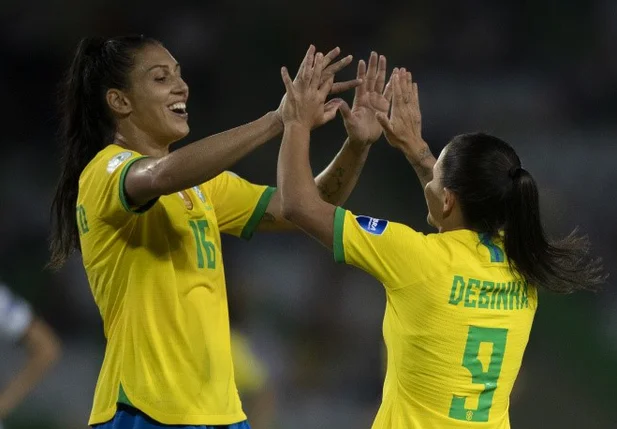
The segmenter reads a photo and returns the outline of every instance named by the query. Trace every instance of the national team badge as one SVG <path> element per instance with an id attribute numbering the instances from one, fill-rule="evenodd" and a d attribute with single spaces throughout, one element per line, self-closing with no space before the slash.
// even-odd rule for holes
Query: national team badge
<path id="1" fill-rule="evenodd" d="M 202 192 L 198 186 L 195 186 L 192 188 L 202 202 L 205 203 L 205 198 Z"/>
<path id="2" fill-rule="evenodd" d="M 113 157 L 108 163 L 107 168 L 107 172 L 111 174 L 112 173 L 126 160 L 132 156 L 132 152 L 123 152 Z"/>
<path id="3" fill-rule="evenodd" d="M 372 234 L 377 235 L 382 235 L 385 231 L 387 227 L 389 222 L 386 220 L 373 218 L 368 216 L 356 216 L 356 220 L 361 227 L 366 231 Z"/>

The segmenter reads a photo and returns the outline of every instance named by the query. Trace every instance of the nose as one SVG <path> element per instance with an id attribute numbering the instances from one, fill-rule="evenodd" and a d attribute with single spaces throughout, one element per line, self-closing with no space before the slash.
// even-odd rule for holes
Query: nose
<path id="1" fill-rule="evenodd" d="M 174 88 L 174 93 L 181 94 L 185 95 L 188 99 L 189 89 L 189 88 L 186 82 L 180 77 L 178 77 L 176 81 L 176 84 Z"/>

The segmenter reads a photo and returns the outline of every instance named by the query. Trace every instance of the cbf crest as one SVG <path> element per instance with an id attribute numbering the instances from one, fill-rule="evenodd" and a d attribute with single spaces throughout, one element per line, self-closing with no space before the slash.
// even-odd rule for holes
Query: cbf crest
<path id="1" fill-rule="evenodd" d="M 107 167 L 107 172 L 111 174 L 112 173 L 126 160 L 132 156 L 132 152 L 123 152 L 118 154 L 111 159 L 109 161 Z"/>
<path id="2" fill-rule="evenodd" d="M 200 200 L 204 203 L 206 202 L 205 196 L 203 194 L 201 190 L 198 186 L 195 186 L 192 188 L 197 195 Z"/>

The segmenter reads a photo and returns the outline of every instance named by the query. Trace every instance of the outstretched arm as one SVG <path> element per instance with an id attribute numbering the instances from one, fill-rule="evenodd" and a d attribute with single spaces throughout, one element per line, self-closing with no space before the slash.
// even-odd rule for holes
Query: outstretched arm
<path id="1" fill-rule="evenodd" d="M 382 133 L 382 129 L 376 117 L 377 113 L 387 113 L 392 95 L 391 85 L 385 85 L 386 77 L 386 56 L 379 56 L 376 52 L 372 52 L 368 64 L 368 70 L 365 62 L 361 60 L 358 64 L 356 80 L 362 83 L 356 87 L 353 104 L 351 108 L 341 99 L 338 103 L 338 108 L 342 115 L 348 136 L 341 150 L 327 167 L 314 179 L 321 199 L 333 205 L 343 205 L 354 188 L 361 173 L 371 147 L 379 138 Z M 280 196 L 278 189 L 270 203 L 263 219 L 259 226 L 260 230 L 272 230 L 295 229 L 294 225 L 284 219 L 281 211 Z M 332 101 L 325 104 L 326 111 Z"/>
<path id="2" fill-rule="evenodd" d="M 285 127 L 279 156 L 277 180 L 281 196 L 282 215 L 287 219 L 328 247 L 332 248 L 335 206 L 322 200 L 312 176 L 309 160 L 309 142 L 311 129 L 323 110 L 325 99 L 329 90 L 329 84 L 320 84 L 320 79 L 323 68 L 323 55 L 319 52 L 313 61 L 307 61 L 308 66 L 303 74 L 292 82 L 285 67 L 281 71 L 287 94 L 282 116 Z"/>
<path id="3" fill-rule="evenodd" d="M 140 206 L 156 197 L 180 191 L 205 182 L 219 174 L 255 149 L 280 133 L 282 129 L 279 111 L 269 113 L 255 121 L 216 135 L 205 138 L 160 158 L 143 158 L 131 165 L 124 182 L 126 196 L 132 205 Z M 331 65 L 324 72 L 324 78 L 332 80 L 336 72 L 351 62 L 350 56 Z M 340 52 L 337 47 L 325 57 L 326 64 L 332 61 Z M 349 83 L 340 83 L 337 90 L 353 87 L 357 83 L 353 81 Z M 305 63 L 301 63 L 300 70 L 302 71 Z M 314 47 L 310 46 L 309 51 L 314 51 Z M 332 116 L 337 112 L 334 108 Z"/>

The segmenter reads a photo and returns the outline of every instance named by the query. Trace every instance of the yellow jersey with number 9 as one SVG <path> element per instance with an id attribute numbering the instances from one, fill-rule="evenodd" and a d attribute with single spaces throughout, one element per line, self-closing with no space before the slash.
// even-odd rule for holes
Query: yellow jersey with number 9
<path id="1" fill-rule="evenodd" d="M 262 216 L 275 189 L 253 185 L 227 171 L 200 186 L 156 199 L 141 207 L 129 207 L 124 194 L 124 182 L 128 167 L 142 155 L 111 144 L 97 154 L 81 174 L 76 208 L 83 262 L 93 295 L 102 317 L 107 344 L 104 359 L 96 387 L 90 425 L 106 422 L 114 416 L 117 402 L 132 405 L 160 423 L 180 425 L 226 425 L 246 420 L 236 389 L 232 363 L 226 289 L 221 248 L 220 231 L 249 239 Z"/>
<path id="2" fill-rule="evenodd" d="M 336 261 L 354 265 L 364 270 L 384 284 L 387 300 L 383 328 L 387 352 L 387 369 L 381 405 L 373 425 L 374 429 L 415 429 L 460 428 L 509 429 L 509 396 L 520 368 L 537 306 L 537 290 L 510 272 L 501 242 L 469 230 L 457 230 L 444 233 L 424 235 L 404 225 L 364 216 L 357 216 L 338 207 L 335 213 L 333 249 Z"/>

